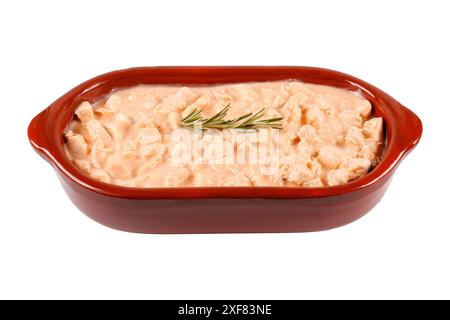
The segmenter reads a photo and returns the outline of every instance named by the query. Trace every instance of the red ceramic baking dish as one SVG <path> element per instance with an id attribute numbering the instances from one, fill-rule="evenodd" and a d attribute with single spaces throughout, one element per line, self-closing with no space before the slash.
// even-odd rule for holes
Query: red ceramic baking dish
<path id="1" fill-rule="evenodd" d="M 141 67 L 111 72 L 94 78 L 79 85 L 62 96 L 34 118 L 28 128 L 29 139 L 34 149 L 53 166 L 66 192 L 75 205 L 89 217 L 111 228 L 127 231 L 145 233 L 211 233 L 234 232 L 299 232 L 324 230 L 345 225 L 361 217 L 375 206 L 384 194 L 400 161 L 418 144 L 422 131 L 421 121 L 415 114 L 378 88 L 352 76 L 331 70 L 309 67 Z M 62 133 L 72 118 L 75 108 L 83 101 L 95 102 L 110 94 L 112 90 L 143 84 L 171 84 L 190 85 L 285 80 L 294 79 L 308 83 L 321 84 L 358 91 L 373 104 L 375 115 L 384 118 L 385 146 L 381 162 L 370 173 L 359 179 L 344 185 L 320 188 L 288 187 L 222 187 L 130 188 L 99 182 L 85 175 L 72 165 L 64 151 Z"/>

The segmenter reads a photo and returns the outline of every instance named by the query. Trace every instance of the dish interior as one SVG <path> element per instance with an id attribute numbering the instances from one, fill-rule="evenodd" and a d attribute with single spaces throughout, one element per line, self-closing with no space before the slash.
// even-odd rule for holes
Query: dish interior
<path id="1" fill-rule="evenodd" d="M 334 86 L 311 84 L 293 80 L 252 82 L 215 85 L 138 85 L 125 88 L 116 88 L 95 100 L 90 98 L 88 90 L 74 105 L 73 117 L 67 121 L 63 134 L 63 143 L 65 155 L 78 171 L 96 181 L 126 187 L 142 188 L 175 187 L 292 187 L 315 188 L 333 187 L 355 181 L 365 176 L 379 164 L 383 150 L 385 136 L 382 117 L 367 98 L 366 91 L 342 89 Z M 213 121 L 217 115 L 223 114 L 223 121 Z"/>

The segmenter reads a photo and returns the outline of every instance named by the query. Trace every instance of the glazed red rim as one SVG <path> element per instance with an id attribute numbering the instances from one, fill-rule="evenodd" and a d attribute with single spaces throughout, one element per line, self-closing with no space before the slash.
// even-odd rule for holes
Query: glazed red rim
<path id="1" fill-rule="evenodd" d="M 366 188 L 383 178 L 398 165 L 404 156 L 418 144 L 422 133 L 422 125 L 420 120 L 414 113 L 390 96 L 374 86 L 355 77 L 337 71 L 312 67 L 278 67 L 274 66 L 260 67 L 202 67 L 140 67 L 115 71 L 92 78 L 69 91 L 36 116 L 31 122 L 28 129 L 28 136 L 31 144 L 41 155 L 63 174 L 63 178 L 72 180 L 84 188 L 106 195 L 115 197 L 139 199 L 262 198 L 314 198 L 332 196 L 353 192 Z M 85 175 L 72 164 L 64 152 L 62 133 L 72 118 L 75 108 L 83 101 L 96 102 L 114 90 L 144 84 L 206 85 L 228 83 L 266 81 L 275 81 L 277 80 L 296 80 L 308 83 L 329 85 L 359 92 L 372 103 L 375 115 L 383 117 L 385 134 L 385 149 L 381 162 L 370 172 L 362 178 L 339 186 L 315 188 L 293 187 L 190 187 L 165 188 L 129 188 L 100 182 Z"/>

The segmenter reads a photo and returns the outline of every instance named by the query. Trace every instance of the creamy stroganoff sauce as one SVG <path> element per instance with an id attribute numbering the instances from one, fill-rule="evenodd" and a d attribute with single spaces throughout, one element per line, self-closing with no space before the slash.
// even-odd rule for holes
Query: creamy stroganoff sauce
<path id="1" fill-rule="evenodd" d="M 378 163 L 383 141 L 383 123 L 381 118 L 372 116 L 372 105 L 357 93 L 333 87 L 309 84 L 293 81 L 280 81 L 191 87 L 143 85 L 116 91 L 104 99 L 92 105 L 87 102 L 81 103 L 75 111 L 75 116 L 64 133 L 66 153 L 75 166 L 92 178 L 103 182 L 130 187 L 237 186 L 288 186 L 319 187 L 343 184 L 363 176 Z M 213 129 L 195 130 L 180 127 L 180 121 L 195 109 L 201 109 L 204 117 L 211 117 L 228 105 L 231 106 L 226 118 L 235 118 L 264 108 L 264 118 L 282 117 L 283 129 L 238 130 L 234 129 L 220 130 Z"/>

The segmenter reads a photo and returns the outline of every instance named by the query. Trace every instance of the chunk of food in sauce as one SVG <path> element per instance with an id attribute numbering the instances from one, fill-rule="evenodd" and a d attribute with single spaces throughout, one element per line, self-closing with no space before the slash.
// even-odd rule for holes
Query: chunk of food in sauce
<path id="1" fill-rule="evenodd" d="M 64 133 L 65 149 L 67 156 L 80 171 L 98 181 L 126 187 L 150 188 L 155 187 L 202 187 L 295 186 L 313 188 L 341 185 L 362 177 L 379 163 L 384 138 L 382 117 L 373 116 L 371 103 L 356 92 L 328 86 L 309 84 L 293 81 L 267 82 L 185 87 L 179 86 L 143 85 L 116 91 L 96 103 L 83 102 L 76 108 L 73 119 Z M 211 126 L 199 130 L 183 126 L 182 120 L 194 112 L 199 111 L 203 119 L 211 118 L 228 106 L 228 110 L 223 120 L 229 120 L 262 110 L 260 121 L 278 117 L 281 127 L 262 126 L 254 129 L 241 129 Z"/>

